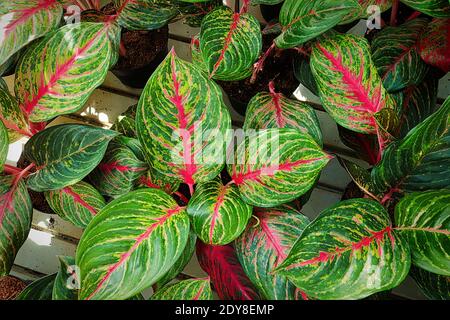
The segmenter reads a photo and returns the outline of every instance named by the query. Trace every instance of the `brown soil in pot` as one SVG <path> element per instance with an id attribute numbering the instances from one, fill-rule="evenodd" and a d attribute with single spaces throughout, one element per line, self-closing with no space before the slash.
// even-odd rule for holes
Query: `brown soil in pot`
<path id="1" fill-rule="evenodd" d="M 32 190 L 28 189 L 32 203 L 34 209 L 38 210 L 44 213 L 51 214 L 55 214 L 54 212 L 48 204 L 45 198 L 44 193 L 36 192 Z M 23 169 L 27 167 L 31 162 L 30 162 L 24 158 L 23 154 L 22 154 L 17 163 L 17 167 Z M 35 171 L 32 168 L 31 172 Z"/>
<path id="2" fill-rule="evenodd" d="M 0 277 L 0 300 L 14 300 L 17 296 L 20 293 L 24 290 L 27 285 L 26 284 L 26 283 L 19 279 L 15 277 L 11 276 L 3 276 L 5 277 Z"/>

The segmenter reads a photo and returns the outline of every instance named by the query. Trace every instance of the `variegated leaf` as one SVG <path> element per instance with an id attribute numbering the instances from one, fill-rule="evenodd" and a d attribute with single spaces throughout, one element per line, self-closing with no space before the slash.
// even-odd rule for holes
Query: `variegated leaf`
<path id="1" fill-rule="evenodd" d="M 375 116 L 385 108 L 392 111 L 392 117 L 396 117 L 395 102 L 384 88 L 381 80 L 371 58 L 370 48 L 367 40 L 361 37 L 347 34 L 336 34 L 317 43 L 313 48 L 311 59 L 311 67 L 316 80 L 323 105 L 326 110 L 338 124 L 353 131 L 364 133 L 377 133 L 378 124 Z"/>
<path id="2" fill-rule="evenodd" d="M 251 4 L 254 5 L 260 4 L 267 5 L 275 5 L 280 3 L 284 1 L 285 0 L 251 0 Z"/>
<path id="3" fill-rule="evenodd" d="M 17 296 L 15 300 L 52 300 L 52 294 L 55 281 L 57 274 L 48 275 L 37 280 L 33 282 L 29 285 Z"/>
<path id="4" fill-rule="evenodd" d="M 356 0 L 318 0 L 314 1 L 308 0 L 286 0 L 282 6 L 279 18 L 282 28 L 282 34 L 274 41 L 279 48 L 292 48 L 311 40 L 335 26 L 342 21 L 343 18 L 357 10 L 359 11 L 361 8 Z"/>
<path id="5" fill-rule="evenodd" d="M 318 96 L 319 94 L 316 81 L 315 80 L 311 70 L 310 61 L 306 59 L 300 55 L 296 55 L 294 62 L 294 75 L 298 81 L 315 95 Z"/>
<path id="6" fill-rule="evenodd" d="M 450 5 L 449 1 L 445 0 L 400 0 L 405 4 L 411 7 L 416 10 L 424 13 L 433 17 L 446 18 L 450 17 Z"/>
<path id="7" fill-rule="evenodd" d="M 197 241 L 197 237 L 195 233 L 191 231 L 189 234 L 188 240 L 186 246 L 183 251 L 181 255 L 175 263 L 163 277 L 159 279 L 157 283 L 155 284 L 157 288 L 161 288 L 174 279 L 180 274 L 191 260 L 195 251 L 196 241 Z"/>
<path id="8" fill-rule="evenodd" d="M 205 279 L 190 279 L 181 281 L 175 284 L 165 286 L 157 291 L 151 298 L 151 300 L 212 300 L 213 298 L 209 278 Z"/>
<path id="9" fill-rule="evenodd" d="M 167 193 L 171 194 L 175 192 L 179 189 L 181 183 L 180 180 L 175 179 L 167 176 L 159 172 L 152 168 L 149 168 L 143 176 L 141 176 L 137 182 L 137 187 L 141 187 L 161 189 Z"/>
<path id="10" fill-rule="evenodd" d="M 223 5 L 223 0 L 202 0 L 198 1 L 192 0 L 191 1 L 187 0 L 182 0 L 177 2 L 178 8 L 180 12 L 179 16 L 184 19 L 184 21 L 188 26 L 196 28 L 200 27 L 203 20 L 205 16 L 219 6 Z"/>
<path id="11" fill-rule="evenodd" d="M 189 232 L 189 219 L 184 208 L 180 208 L 172 198 L 161 190 L 153 189 L 141 189 L 129 193 L 111 202 L 96 215 L 83 234 L 78 247 L 76 261 L 81 273 L 81 289 L 79 295 L 80 300 L 126 299 L 142 291 L 158 281 L 174 264 L 182 254 L 188 240 Z"/>
<path id="12" fill-rule="evenodd" d="M 45 197 L 52 210 L 64 219 L 69 221 L 80 228 L 86 228 L 95 215 L 106 205 L 105 199 L 103 197 L 94 187 L 83 181 L 81 181 L 73 185 L 57 190 L 45 192 Z"/>
<path id="13" fill-rule="evenodd" d="M 418 49 L 423 60 L 428 64 L 438 67 L 443 71 L 448 73 L 450 70 L 450 19 L 439 19 L 435 18 L 429 23 L 427 29 L 421 34 Z"/>
<path id="14" fill-rule="evenodd" d="M 120 115 L 111 128 L 111 130 L 113 130 L 117 131 L 125 136 L 133 138 L 137 138 L 136 130 L 136 126 L 135 119 L 136 115 L 137 105 L 132 105 L 134 106 L 129 107 L 126 112 L 121 115 Z"/>
<path id="15" fill-rule="evenodd" d="M 0 88 L 0 119 L 8 130 L 9 139 L 10 143 L 14 142 L 24 135 L 32 135 L 29 131 L 28 126 L 23 114 L 20 110 L 19 105 L 15 97 L 10 94 L 7 88 L 6 89 Z"/>
<path id="16" fill-rule="evenodd" d="M 198 240 L 196 250 L 199 263 L 202 268 L 209 276 L 219 299 L 224 300 L 259 300 L 259 297 L 253 285 L 245 274 L 237 258 L 235 250 L 232 245 L 220 246 L 210 246 Z"/>
<path id="17" fill-rule="evenodd" d="M 210 80 L 198 69 L 191 64 L 179 59 L 173 49 L 153 74 L 146 86 L 139 102 L 136 118 L 137 132 L 149 162 L 154 169 L 165 175 L 174 179 L 181 180 L 192 188 L 194 184 L 211 180 L 219 174 L 225 161 L 225 147 L 228 141 L 227 133 L 231 126 L 231 118 L 228 111 L 223 105 L 221 92 L 218 86 Z"/>
<path id="18" fill-rule="evenodd" d="M 416 127 L 403 139 L 395 142 L 388 146 L 384 153 L 381 161 L 371 172 L 372 179 L 378 192 L 386 192 L 390 191 L 403 192 L 423 191 L 424 190 L 450 188 L 450 101 L 449 97 L 444 104 L 437 111 Z"/>
<path id="19" fill-rule="evenodd" d="M 160 28 L 164 26 L 179 13 L 178 8 L 173 0 L 114 0 L 115 7 L 117 7 L 118 21 L 121 26 L 129 30 L 152 30 Z"/>
<path id="20" fill-rule="evenodd" d="M 407 240 L 411 249 L 412 257 L 412 262 L 416 265 L 428 271 L 450 277 L 450 190 L 436 190 L 434 191 L 427 191 L 420 193 L 413 193 L 406 196 L 398 203 L 395 209 L 395 222 L 400 235 L 404 236 Z"/>
<path id="21" fill-rule="evenodd" d="M 242 198 L 249 204 L 260 207 L 271 207 L 291 201 L 306 193 L 314 184 L 321 171 L 331 159 L 310 136 L 295 129 L 281 128 L 283 129 L 266 129 L 249 133 L 238 147 L 231 162 L 229 162 L 228 171 L 234 182 L 239 188 Z"/>
<path id="22" fill-rule="evenodd" d="M 10 271 L 18 251 L 27 238 L 31 227 L 32 211 L 32 207 L 31 200 L 25 185 L 22 180 L 18 180 L 13 176 L 8 176 L 0 175 L 0 276 L 8 275 Z"/>
<path id="23" fill-rule="evenodd" d="M 251 75 L 253 69 L 253 65 L 259 56 L 262 48 L 262 37 L 260 24 L 256 18 L 249 14 L 245 13 L 234 13 L 229 7 L 221 6 L 211 12 L 203 19 L 200 34 L 200 49 L 202 57 L 205 62 L 208 69 L 210 78 L 227 81 L 236 81 L 247 78 Z"/>
<path id="24" fill-rule="evenodd" d="M 436 274 L 430 272 L 414 266 L 411 266 L 411 270 L 410 274 L 426 297 L 432 300 L 450 300 L 450 277 Z"/>
<path id="25" fill-rule="evenodd" d="M 89 180 L 92 184 L 101 194 L 112 197 L 120 196 L 129 192 L 133 189 L 138 179 L 145 174 L 148 169 L 147 164 L 143 161 L 142 156 L 134 151 L 121 140 L 115 139 L 109 144 L 104 157 L 100 163 L 89 175 Z M 136 139 L 128 138 L 134 140 Z"/>
<path id="26" fill-rule="evenodd" d="M 79 284 L 79 280 L 76 271 L 75 259 L 73 257 L 63 256 L 59 256 L 60 268 L 55 278 L 52 293 L 52 300 L 78 300 L 78 292 L 77 285 Z"/>
<path id="27" fill-rule="evenodd" d="M 202 71 L 208 74 L 208 67 L 203 58 L 200 49 L 200 39 L 199 41 L 200 34 L 197 34 L 192 38 L 190 46 L 192 58 L 192 63 Z"/>
<path id="28" fill-rule="evenodd" d="M 269 300 L 292 300 L 296 299 L 296 288 L 286 277 L 272 274 L 274 268 L 284 261 L 293 245 L 304 229 L 309 223 L 309 219 L 289 205 L 284 205 L 271 209 L 265 209 L 255 208 L 254 214 L 257 219 L 254 224 L 249 224 L 245 232 L 236 242 L 235 246 L 238 257 L 245 272 L 255 286 L 262 297 Z"/>
<path id="29" fill-rule="evenodd" d="M 388 214 L 378 202 L 366 199 L 352 199 L 338 203 L 324 211 L 307 227 L 294 245 L 287 258 L 275 272 L 288 277 L 297 287 L 305 292 L 308 296 L 319 299 L 360 299 L 375 293 L 390 289 L 399 285 L 407 275 L 410 267 L 410 254 L 407 242 L 397 235 L 391 225 Z"/>
<path id="30" fill-rule="evenodd" d="M 15 83 L 15 91 L 19 101 L 21 110 L 27 115 L 32 122 L 41 122 L 49 120 L 59 115 L 73 113 L 84 106 L 92 92 L 103 83 L 109 67 L 112 49 L 108 34 L 113 29 L 120 30 L 116 24 L 82 22 L 82 23 L 66 25 L 31 46 L 24 54 L 17 67 Z"/>
<path id="31" fill-rule="evenodd" d="M 32 41 L 47 34 L 58 27 L 61 21 L 63 9 L 58 0 L 9 0 L 7 1 L 2 1 L 2 5 L 0 9 L 0 65 L 2 65 L 15 53 Z"/>
<path id="32" fill-rule="evenodd" d="M 263 92 L 259 93 L 251 99 L 247 107 L 246 115 L 243 130 L 255 129 L 255 130 L 275 128 L 289 128 L 296 129 L 311 136 L 319 146 L 323 145 L 321 128 L 316 113 L 310 106 L 305 103 L 287 98 L 283 94 L 275 92 L 272 85 L 270 93 Z"/>
<path id="33" fill-rule="evenodd" d="M 339 24 L 347 24 L 359 19 L 367 18 L 372 15 L 378 13 L 384 12 L 391 8 L 393 0 L 357 0 L 360 5 L 360 7 L 349 14 L 345 17 L 343 19 Z M 372 6 L 376 6 L 376 12 L 374 9 L 370 10 Z"/>
<path id="34" fill-rule="evenodd" d="M 339 125 L 338 124 L 338 129 L 340 140 L 348 147 L 352 149 L 357 152 L 359 158 L 367 162 L 372 165 L 377 164 L 381 158 L 379 151 L 379 147 L 376 135 L 370 135 L 352 131 Z"/>
<path id="35" fill-rule="evenodd" d="M 384 87 L 390 92 L 401 90 L 408 86 L 421 83 L 429 69 L 420 57 L 418 49 L 418 43 L 421 32 L 425 29 L 428 23 L 427 19 L 423 18 L 410 21 L 398 27 L 386 27 L 374 37 L 372 44 L 372 58 L 377 68 L 383 82 Z"/>
<path id="36" fill-rule="evenodd" d="M 0 173 L 3 172 L 3 168 L 6 161 L 7 156 L 9 147 L 9 143 L 8 132 L 2 121 L 0 119 Z"/>
<path id="37" fill-rule="evenodd" d="M 116 132 L 84 125 L 72 124 L 64 124 L 47 128 L 33 136 L 26 144 L 24 148 L 24 153 L 25 157 L 37 166 L 37 171 L 28 177 L 28 187 L 35 191 L 40 192 L 61 189 L 74 184 L 80 181 L 88 175 L 100 162 L 107 148 L 108 144 L 117 134 Z"/>
<path id="38" fill-rule="evenodd" d="M 224 186 L 219 178 L 215 180 L 197 185 L 196 190 L 187 207 L 187 211 L 192 223 L 192 228 L 203 242 L 213 245 L 223 245 L 228 244 L 235 240 L 245 229 L 252 214 L 252 207 L 244 202 L 241 198 L 239 192 L 238 187 L 232 184 Z"/>
<path id="39" fill-rule="evenodd" d="M 0 76 L 0 90 L 8 91 L 9 90 L 7 85 L 4 79 Z"/>

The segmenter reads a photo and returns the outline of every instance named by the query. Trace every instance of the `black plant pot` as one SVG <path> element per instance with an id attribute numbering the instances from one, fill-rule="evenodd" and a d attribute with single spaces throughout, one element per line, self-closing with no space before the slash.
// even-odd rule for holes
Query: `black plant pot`
<path id="1" fill-rule="evenodd" d="M 267 5 L 261 4 L 260 6 L 260 10 L 263 17 L 266 22 L 269 22 L 275 19 L 278 19 L 283 3 L 279 3 L 281 4 L 273 5 Z"/>

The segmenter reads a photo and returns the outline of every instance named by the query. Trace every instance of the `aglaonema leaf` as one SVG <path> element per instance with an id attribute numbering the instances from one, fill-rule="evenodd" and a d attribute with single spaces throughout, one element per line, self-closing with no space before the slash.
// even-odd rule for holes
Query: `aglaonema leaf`
<path id="1" fill-rule="evenodd" d="M 331 159 L 309 135 L 295 129 L 283 128 L 281 129 L 267 129 L 251 132 L 246 135 L 234 154 L 234 158 L 228 162 L 228 172 L 239 189 L 242 197 L 247 203 L 259 207 L 271 207 L 294 200 L 312 188 L 321 171 Z"/>
<path id="2" fill-rule="evenodd" d="M 370 10 L 370 6 L 376 6 L 376 8 L 381 13 L 391 8 L 393 0 L 356 0 L 360 5 L 360 7 L 349 14 L 344 18 L 340 24 L 347 24 L 359 19 L 367 18 L 373 14 L 378 11 Z"/>
<path id="3" fill-rule="evenodd" d="M 165 286 L 157 291 L 151 298 L 151 300 L 211 300 L 213 299 L 209 278 L 205 279 L 190 279 L 181 281 L 175 284 Z"/>
<path id="4" fill-rule="evenodd" d="M 105 199 L 103 197 L 93 186 L 83 181 L 81 181 L 73 185 L 57 190 L 45 192 L 45 196 L 48 203 L 54 212 L 64 219 L 69 221 L 81 228 L 86 228 L 95 215 L 106 205 Z"/>
<path id="5" fill-rule="evenodd" d="M 445 0 L 400 0 L 405 4 L 411 7 L 416 10 L 424 13 L 433 17 L 446 18 L 450 17 L 450 5 L 449 1 Z"/>
<path id="6" fill-rule="evenodd" d="M 203 19 L 200 34 L 200 49 L 202 57 L 205 62 L 208 69 L 210 78 L 228 81 L 237 81 L 249 77 L 252 72 L 254 63 L 259 56 L 262 48 L 262 37 L 260 25 L 256 18 L 249 14 L 245 13 L 234 13 L 229 7 L 221 6 L 211 12 Z"/>
<path id="7" fill-rule="evenodd" d="M 237 258 L 235 250 L 232 245 L 220 246 L 210 246 L 198 240 L 196 250 L 199 263 L 202 268 L 209 276 L 219 299 L 224 300 L 259 300 L 259 297 L 254 287 L 245 274 Z"/>
<path id="8" fill-rule="evenodd" d="M 262 297 L 269 300 L 293 300 L 297 298 L 295 286 L 284 276 L 276 275 L 272 273 L 273 269 L 284 261 L 293 245 L 304 229 L 309 223 L 309 219 L 289 205 L 284 205 L 275 208 L 267 209 L 255 208 L 254 216 L 258 219 L 253 223 L 248 225 L 244 233 L 235 243 L 237 255 L 246 274 L 255 286 Z"/>
<path id="9" fill-rule="evenodd" d="M 441 275 L 435 274 L 412 265 L 410 274 L 426 297 L 432 300 L 450 300 L 450 277 Z"/>
<path id="10" fill-rule="evenodd" d="M 238 187 L 232 184 L 227 185 L 223 185 L 219 178 L 215 180 L 197 185 L 195 192 L 187 207 L 187 211 L 190 217 L 193 229 L 201 240 L 206 243 L 213 245 L 225 245 L 230 243 L 236 239 L 244 230 L 252 214 L 252 207 L 242 200 L 239 193 Z"/>
<path id="11" fill-rule="evenodd" d="M 420 191 L 434 189 L 447 189 L 450 185 L 450 176 L 449 172 L 450 164 L 450 135 L 449 131 L 450 125 L 450 97 L 445 102 L 438 110 L 409 132 L 406 137 L 389 145 L 385 151 L 381 161 L 370 173 L 376 189 L 380 192 L 396 191 L 397 192 L 407 192 Z"/>
<path id="12" fill-rule="evenodd" d="M 58 0 L 30 0 L 26 1 L 20 0 L 11 0 L 7 1 L 2 1 L 2 5 L 0 9 L 0 21 L 2 21 L 0 35 L 0 65 L 2 65 L 15 53 L 32 41 L 47 34 L 51 31 L 59 26 L 63 12 L 63 8 Z"/>
<path id="13" fill-rule="evenodd" d="M 164 26 L 179 13 L 176 2 L 172 0 L 114 0 L 115 7 L 117 8 L 118 22 L 121 26 L 129 30 L 152 30 L 160 28 Z"/>
<path id="14" fill-rule="evenodd" d="M 181 180 L 192 188 L 195 183 L 205 182 L 214 179 L 220 172 L 225 161 L 225 147 L 229 138 L 226 134 L 231 127 L 231 120 L 229 112 L 223 105 L 221 92 L 218 86 L 210 80 L 198 69 L 191 64 L 179 59 L 173 50 L 152 75 L 144 90 L 139 102 L 136 118 L 137 134 L 152 168 L 173 179 Z"/>
<path id="15" fill-rule="evenodd" d="M 288 277 L 295 285 L 309 296 L 318 299 L 360 299 L 375 293 L 390 289 L 399 285 L 408 274 L 410 266 L 410 252 L 407 242 L 394 231 L 387 212 L 378 202 L 366 199 L 351 199 L 337 204 L 323 211 L 303 232 L 293 247 L 285 261 L 274 272 Z"/>
<path id="16" fill-rule="evenodd" d="M 375 35 L 372 44 L 372 58 L 377 68 L 383 82 L 384 87 L 390 92 L 401 90 L 408 86 L 421 83 L 429 69 L 420 57 L 418 49 L 418 43 L 421 33 L 426 27 L 428 23 L 427 19 L 422 18 L 410 21 L 398 27 L 387 27 Z"/>
<path id="17" fill-rule="evenodd" d="M 26 158 L 36 165 L 36 172 L 30 175 L 27 182 L 29 188 L 39 192 L 61 189 L 74 184 L 80 181 L 88 175 L 101 161 L 109 143 L 117 134 L 116 132 L 84 125 L 72 124 L 64 124 L 47 128 L 33 136 L 26 144 L 24 148 L 24 154 Z"/>
<path id="18" fill-rule="evenodd" d="M 308 134 L 315 140 L 318 145 L 323 145 L 321 128 L 315 111 L 305 103 L 287 98 L 283 94 L 275 92 L 273 87 L 273 83 L 270 84 L 271 93 L 261 92 L 252 98 L 247 107 L 245 120 L 243 130 L 253 129 L 257 130 L 261 129 L 280 128 L 292 128 Z"/>
<path id="19" fill-rule="evenodd" d="M 37 280 L 33 282 L 29 285 L 17 296 L 15 300 L 52 300 L 52 294 L 55 281 L 57 273 L 48 275 Z"/>
<path id="20" fill-rule="evenodd" d="M 0 174 L 3 170 L 4 164 L 5 164 L 8 152 L 9 145 L 9 141 L 8 132 L 2 121 L 0 119 Z"/>
<path id="21" fill-rule="evenodd" d="M 135 119 L 136 115 L 137 105 L 132 105 L 134 106 L 129 107 L 126 112 L 119 116 L 117 120 L 116 120 L 110 130 L 114 130 L 128 137 L 135 138 L 137 137 L 136 130 L 136 126 Z"/>
<path id="22" fill-rule="evenodd" d="M 316 43 L 313 48 L 311 58 L 311 67 L 318 86 L 320 96 L 323 106 L 338 124 L 353 131 L 369 134 L 375 134 L 378 130 L 377 114 L 384 109 L 391 110 L 391 117 L 395 118 L 398 114 L 395 110 L 395 102 L 384 88 L 371 57 L 370 46 L 365 38 L 347 34 L 337 34 L 331 37 L 326 38 Z"/>
<path id="23" fill-rule="evenodd" d="M 32 211 L 32 207 L 31 200 L 23 180 L 18 180 L 13 176 L 8 176 L 0 175 L 0 276 L 8 275 L 10 271 L 16 256 L 20 248 L 27 238 L 31 227 Z"/>
<path id="24" fill-rule="evenodd" d="M 78 300 L 78 290 L 79 280 L 76 271 L 75 259 L 73 257 L 63 256 L 59 256 L 60 268 L 55 278 L 52 293 L 52 300 Z"/>
<path id="25" fill-rule="evenodd" d="M 148 169 L 148 166 L 142 158 L 139 142 L 135 139 L 129 138 L 137 143 L 136 150 L 130 148 L 130 140 L 125 143 L 122 139 L 125 137 L 119 137 L 120 139 L 115 139 L 109 144 L 104 157 L 98 166 L 89 174 L 89 179 L 92 184 L 101 194 L 112 197 L 120 196 L 132 190 L 140 177 L 143 176 Z"/>
<path id="26" fill-rule="evenodd" d="M 92 92 L 103 83 L 109 69 L 112 46 L 108 35 L 111 29 L 120 31 L 119 26 L 111 22 L 107 24 L 99 23 L 82 22 L 64 26 L 31 46 L 23 55 L 16 69 L 15 91 L 19 101 L 21 110 L 28 116 L 30 121 L 35 122 L 47 121 L 59 115 L 73 113 L 84 106 Z"/>
<path id="27" fill-rule="evenodd" d="M 147 188 L 131 192 L 111 202 L 96 215 L 84 232 L 77 250 L 76 263 L 80 269 L 81 287 L 79 295 L 79 300 L 103 300 L 108 299 L 121 300 L 129 298 L 157 282 L 174 264 L 182 254 L 188 240 L 189 232 L 189 219 L 184 208 L 179 207 L 175 201 L 167 194 L 160 190 Z"/>
<path id="28" fill-rule="evenodd" d="M 10 143 L 14 142 L 20 138 L 25 135 L 31 135 L 28 129 L 28 126 L 23 114 L 20 109 L 17 99 L 10 94 L 7 88 L 0 88 L 0 119 L 8 130 L 8 134 Z"/>
<path id="29" fill-rule="evenodd" d="M 178 259 L 165 275 L 161 278 L 160 278 L 156 284 L 156 288 L 161 288 L 174 279 L 183 271 L 192 258 L 195 251 L 197 237 L 195 233 L 191 231 L 189 234 L 188 240 L 186 246 L 181 255 Z"/>
<path id="30" fill-rule="evenodd" d="M 280 48 L 291 48 L 304 43 L 316 37 L 337 25 L 346 16 L 356 10 L 360 10 L 360 6 L 356 0 L 346 0 L 342 1 L 332 0 L 321 0 L 317 1 L 303 0 L 286 0 L 282 6 L 279 19 L 282 26 L 282 34 L 276 38 L 275 43 Z"/>
<path id="31" fill-rule="evenodd" d="M 419 42 L 418 49 L 421 57 L 426 63 L 439 68 L 445 72 L 450 72 L 450 34 L 450 19 L 440 19 L 436 18 L 429 23 L 427 29 L 421 35 Z"/>
<path id="32" fill-rule="evenodd" d="M 171 194 L 177 191 L 180 187 L 181 181 L 172 177 L 169 177 L 165 175 L 160 173 L 153 168 L 149 168 L 149 170 L 142 176 L 141 176 L 137 182 L 137 188 L 141 187 L 161 189 L 167 193 Z"/>
<path id="33" fill-rule="evenodd" d="M 412 255 L 412 262 L 419 267 L 428 271 L 450 277 L 450 190 L 435 190 L 418 193 L 412 193 L 402 198 L 395 208 L 395 220 L 397 228 L 401 235 L 405 237 L 409 243 Z"/>

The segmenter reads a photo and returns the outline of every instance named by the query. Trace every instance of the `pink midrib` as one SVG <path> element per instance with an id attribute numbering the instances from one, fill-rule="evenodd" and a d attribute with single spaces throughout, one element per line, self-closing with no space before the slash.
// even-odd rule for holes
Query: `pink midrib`
<path id="1" fill-rule="evenodd" d="M 172 60 L 172 77 L 174 88 L 174 96 L 168 99 L 173 103 L 177 109 L 177 116 L 179 124 L 180 132 L 182 136 L 183 149 L 184 169 L 180 170 L 180 174 L 183 178 L 184 182 L 191 187 L 195 184 L 193 176 L 197 171 L 197 167 L 194 163 L 192 153 L 190 139 L 191 141 L 191 132 L 187 129 L 188 123 L 188 118 L 185 109 L 183 101 L 183 97 L 180 93 L 180 83 L 178 80 L 176 72 L 175 58 L 173 55 Z"/>
<path id="2" fill-rule="evenodd" d="M 317 46 L 325 56 L 333 64 L 335 69 L 342 74 L 342 79 L 354 96 L 363 106 L 369 113 L 376 113 L 381 109 L 380 105 L 376 104 L 369 98 L 371 94 L 362 86 L 362 70 L 360 73 L 359 78 L 357 78 L 352 74 L 350 70 L 345 67 L 342 62 L 337 58 L 330 52 L 320 45 Z"/>
<path id="3" fill-rule="evenodd" d="M 103 163 L 99 165 L 100 170 L 104 172 L 110 172 L 114 170 L 116 170 L 120 172 L 125 172 L 129 171 L 136 172 L 144 171 L 147 169 L 143 168 L 132 168 L 128 166 L 124 165 L 119 165 L 117 161 L 116 162 L 108 163 Z"/>
<path id="4" fill-rule="evenodd" d="M 280 94 L 276 93 L 271 93 L 271 96 L 275 107 L 276 117 L 276 121 L 279 128 L 284 128 L 286 124 L 285 120 L 283 116 L 282 109 L 280 102 Z"/>
<path id="5" fill-rule="evenodd" d="M 14 10 L 11 12 L 16 13 L 22 13 L 22 15 L 17 19 L 8 24 L 5 28 L 5 37 L 7 37 L 13 30 L 33 16 L 38 12 L 49 8 L 58 3 L 57 2 L 56 0 L 43 0 L 38 3 L 36 7 L 32 7 L 21 10 Z"/>
<path id="6" fill-rule="evenodd" d="M 122 254 L 118 262 L 111 266 L 108 270 L 106 274 L 99 283 L 96 288 L 85 300 L 89 300 L 101 289 L 103 285 L 111 276 L 132 254 L 139 246 L 144 240 L 148 239 L 154 230 L 158 227 L 165 223 L 170 217 L 179 213 L 182 208 L 170 209 L 167 214 L 155 220 L 157 221 L 151 225 L 145 232 L 135 239 L 134 245 L 126 252 Z"/>
<path id="7" fill-rule="evenodd" d="M 227 190 L 227 186 L 222 186 L 219 193 L 218 198 L 214 206 L 212 220 L 211 218 L 211 223 L 209 232 L 209 236 L 210 244 L 214 243 L 213 242 L 214 229 L 218 218 L 219 216 L 219 210 L 225 199 L 226 192 Z"/>
<path id="8" fill-rule="evenodd" d="M 360 241 L 353 243 L 350 246 L 341 248 L 337 246 L 333 252 L 320 252 L 319 255 L 311 259 L 294 264 L 287 267 L 286 270 L 289 270 L 294 268 L 317 264 L 332 261 L 334 257 L 339 256 L 346 252 L 350 251 L 353 252 L 361 249 L 365 247 L 369 247 L 375 240 L 379 246 L 379 254 L 381 257 L 382 251 L 382 247 L 380 246 L 383 242 L 386 234 L 388 235 L 392 243 L 393 248 L 395 244 L 395 240 L 392 234 L 393 227 L 389 226 L 384 229 L 380 231 L 375 232 L 371 232 L 372 236 L 367 237 L 363 237 Z"/>
<path id="9" fill-rule="evenodd" d="M 268 219 L 264 216 L 260 216 L 259 218 L 261 227 L 264 233 L 266 234 L 267 238 L 277 253 L 277 263 L 286 259 L 287 255 L 285 251 L 281 245 L 281 240 L 278 235 L 277 235 L 272 231 L 267 223 L 266 219 Z"/>
<path id="10" fill-rule="evenodd" d="M 20 107 L 25 113 L 27 115 L 31 114 L 36 106 L 38 105 L 40 99 L 51 92 L 52 87 L 56 85 L 58 80 L 60 80 L 70 69 L 75 63 L 77 59 L 90 49 L 90 48 L 94 43 L 97 37 L 105 31 L 101 30 L 83 47 L 76 52 L 70 59 L 63 64 L 58 66 L 55 71 L 46 85 L 44 85 L 44 78 L 42 73 L 41 76 L 41 84 L 36 95 L 35 95 L 31 101 L 27 100 L 29 101 Z"/>
<path id="11" fill-rule="evenodd" d="M 97 213 L 97 212 L 94 208 L 81 198 L 81 196 L 75 192 L 69 187 L 67 187 L 63 189 L 63 192 L 73 197 L 74 201 L 79 204 L 83 207 L 87 209 L 92 215 L 96 215 Z"/>
<path id="12" fill-rule="evenodd" d="M 228 49 L 233 39 L 234 32 L 237 30 L 238 25 L 240 21 L 241 15 L 240 13 L 234 13 L 233 18 L 233 20 L 231 24 L 230 29 L 225 39 L 224 45 L 222 49 L 219 57 L 215 64 L 211 73 L 210 78 L 212 78 L 216 73 L 221 64 L 225 57 L 226 52 Z"/>
<path id="13" fill-rule="evenodd" d="M 254 171 L 250 171 L 246 173 L 234 173 L 232 178 L 236 185 L 242 185 L 245 181 L 250 180 L 254 180 L 258 179 L 262 175 L 273 176 L 276 172 L 281 171 L 292 171 L 296 166 L 308 164 L 318 161 L 323 160 L 324 156 L 319 158 L 315 158 L 306 160 L 297 160 L 299 161 L 285 163 L 278 165 L 266 167 Z"/>

